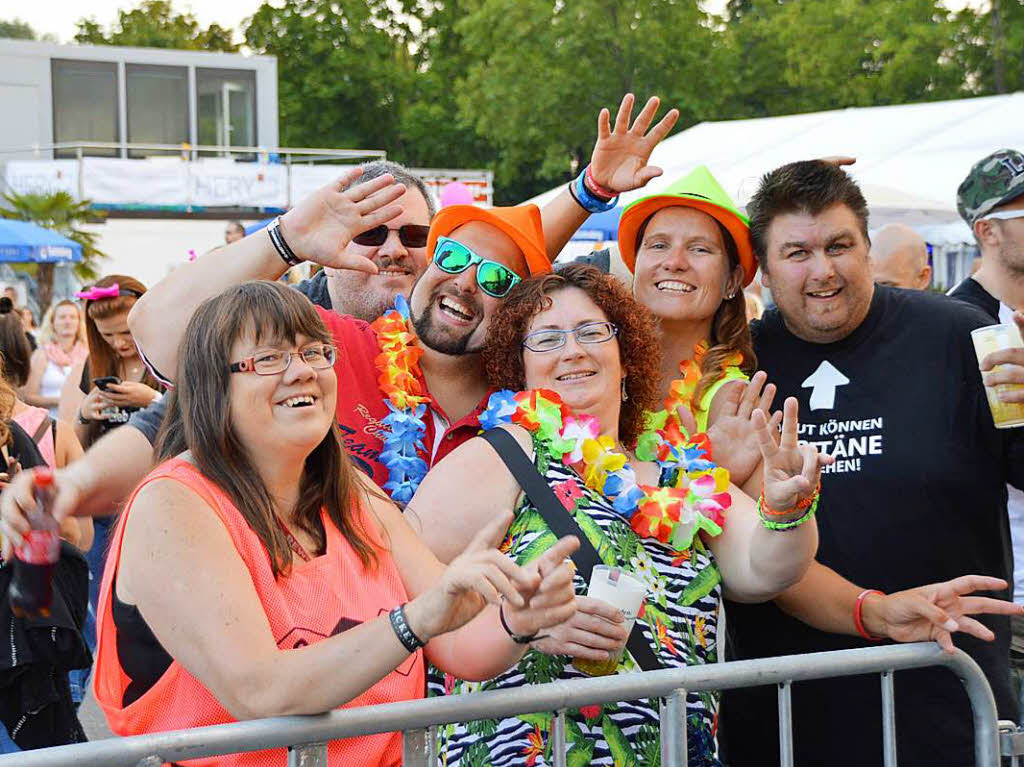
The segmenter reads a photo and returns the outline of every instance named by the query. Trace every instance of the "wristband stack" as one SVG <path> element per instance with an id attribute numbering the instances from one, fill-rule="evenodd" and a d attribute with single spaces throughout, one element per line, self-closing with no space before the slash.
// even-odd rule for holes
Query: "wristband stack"
<path id="1" fill-rule="evenodd" d="M 812 495 L 800 501 L 793 507 L 783 510 L 776 510 L 771 508 L 766 501 L 763 488 L 757 503 L 757 513 L 764 527 L 774 531 L 785 531 L 795 529 L 813 517 L 816 512 L 820 496 L 820 482 Z M 804 512 L 800 517 L 786 521 L 778 521 L 778 517 L 788 517 L 798 510 Z"/>
<path id="2" fill-rule="evenodd" d="M 613 209 L 618 204 L 618 195 L 600 186 L 593 178 L 589 164 L 575 180 L 569 184 L 569 191 L 573 198 L 583 209 L 592 214 L 602 212 Z"/>

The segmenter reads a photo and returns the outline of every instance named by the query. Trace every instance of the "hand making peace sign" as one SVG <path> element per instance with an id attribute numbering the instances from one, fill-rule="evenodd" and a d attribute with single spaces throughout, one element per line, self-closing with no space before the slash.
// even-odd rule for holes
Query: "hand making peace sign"
<path id="1" fill-rule="evenodd" d="M 798 401 L 791 396 L 784 402 L 781 439 L 777 442 L 769 427 L 764 411 L 759 409 L 751 414 L 764 463 L 764 499 L 772 509 L 781 510 L 793 508 L 800 501 L 811 496 L 818 486 L 822 467 L 833 462 L 835 458 L 818 452 L 813 445 L 798 443 Z"/>

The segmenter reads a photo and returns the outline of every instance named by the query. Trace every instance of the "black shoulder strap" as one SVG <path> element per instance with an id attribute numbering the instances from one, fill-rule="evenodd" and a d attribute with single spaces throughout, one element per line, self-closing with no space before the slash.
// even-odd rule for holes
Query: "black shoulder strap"
<path id="1" fill-rule="evenodd" d="M 55 421 L 49 416 L 45 416 L 32 436 L 33 441 L 38 444 L 41 444 L 41 440 L 45 437 L 47 431 L 53 426 L 55 427 Z M 53 444 L 57 444 L 55 440 Z"/>
<path id="2" fill-rule="evenodd" d="M 514 437 L 501 427 L 485 431 L 482 436 L 498 454 L 556 537 L 574 535 L 580 540 L 580 547 L 572 557 L 578 571 L 585 582 L 589 582 L 593 567 L 603 563 L 593 545 L 553 492 Z M 657 670 L 663 667 L 644 636 L 638 624 L 635 624 L 627 642 L 627 648 L 638 665 L 645 671 Z"/>

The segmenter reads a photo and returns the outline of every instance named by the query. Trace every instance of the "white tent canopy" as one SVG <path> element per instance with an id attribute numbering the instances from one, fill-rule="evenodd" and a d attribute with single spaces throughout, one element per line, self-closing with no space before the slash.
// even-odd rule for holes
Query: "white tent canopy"
<path id="1" fill-rule="evenodd" d="M 664 168 L 665 173 L 642 190 L 621 196 L 624 205 L 640 196 L 658 192 L 700 164 L 706 164 L 739 205 L 745 204 L 757 187 L 759 178 L 767 171 L 791 161 L 837 155 L 855 156 L 858 162 L 848 169 L 860 184 L 871 209 L 870 225 L 873 230 L 896 220 L 942 237 L 941 242 L 970 242 L 970 231 L 956 212 L 956 189 L 978 159 L 1000 148 L 1023 148 L 1024 92 L 996 96 L 919 104 L 860 108 L 755 119 L 701 123 L 667 139 L 654 150 L 650 163 Z M 536 197 L 533 201 L 542 205 L 562 187 Z"/>

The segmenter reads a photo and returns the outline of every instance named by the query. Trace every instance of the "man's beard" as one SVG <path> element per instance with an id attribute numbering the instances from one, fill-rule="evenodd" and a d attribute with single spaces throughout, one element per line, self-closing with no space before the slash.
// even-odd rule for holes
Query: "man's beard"
<path id="1" fill-rule="evenodd" d="M 482 346 L 470 348 L 470 343 L 474 334 L 479 326 L 467 328 L 465 333 L 457 338 L 438 331 L 433 319 L 432 310 L 441 291 L 435 288 L 425 311 L 419 316 L 410 308 L 410 317 L 418 338 L 424 345 L 433 350 L 446 355 L 458 356 L 482 352 Z M 476 301 L 465 298 L 459 298 L 464 303 L 473 304 L 475 314 L 483 310 Z"/>

